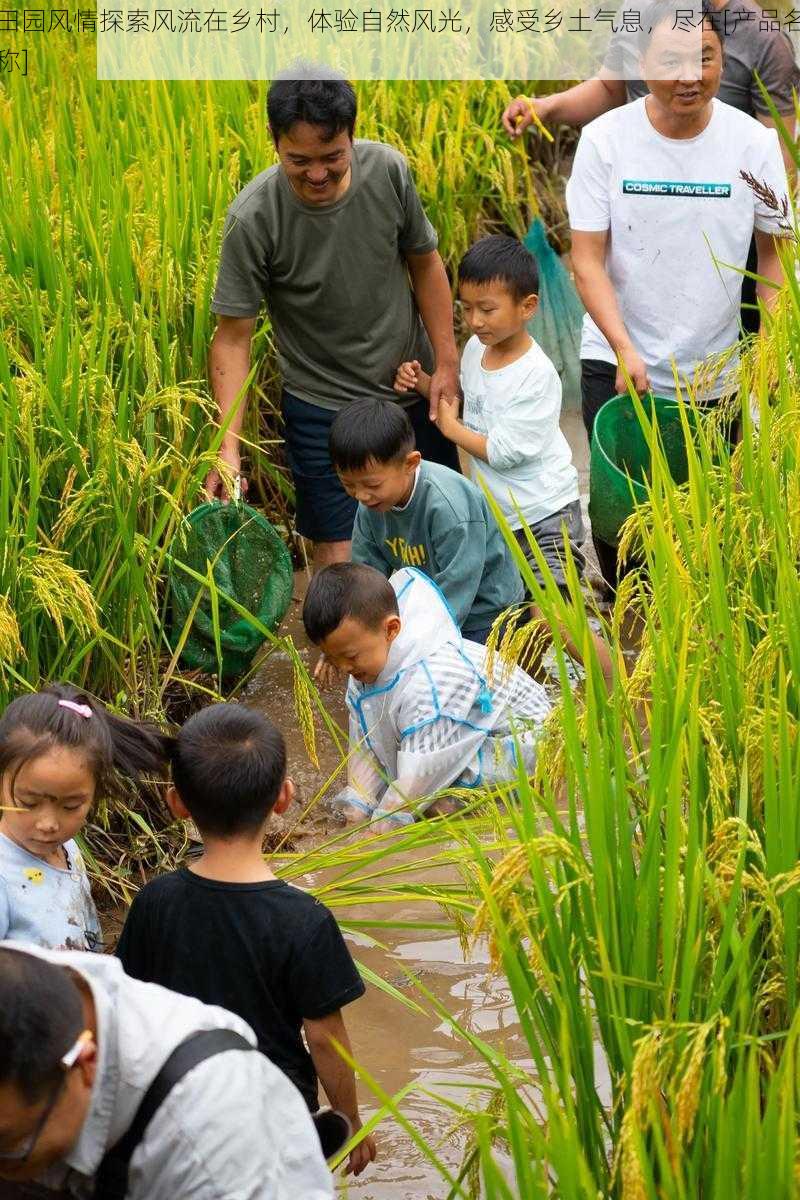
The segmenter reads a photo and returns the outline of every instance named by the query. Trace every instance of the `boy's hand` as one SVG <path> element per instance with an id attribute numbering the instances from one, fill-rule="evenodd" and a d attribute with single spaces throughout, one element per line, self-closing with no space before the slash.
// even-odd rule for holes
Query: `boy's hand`
<path id="1" fill-rule="evenodd" d="M 350 1152 L 347 1164 L 343 1173 L 347 1175 L 352 1174 L 356 1176 L 360 1175 L 371 1162 L 375 1161 L 377 1154 L 377 1148 L 374 1135 L 369 1134 Z M 352 1121 L 354 1134 L 361 1128 L 361 1120 Z"/>
<path id="2" fill-rule="evenodd" d="M 441 396 L 439 403 L 438 412 L 436 420 L 436 424 L 444 436 L 449 438 L 454 429 L 459 425 L 459 400 L 455 398 Z"/>
<path id="3" fill-rule="evenodd" d="M 429 398 L 432 378 L 427 372 L 423 370 L 420 363 L 416 360 L 403 362 L 397 370 L 393 387 L 399 393 L 404 394 L 411 390 L 415 391 L 425 398 Z"/>
<path id="4" fill-rule="evenodd" d="M 313 677 L 318 687 L 325 689 L 330 689 L 340 684 L 342 677 L 340 671 L 327 659 L 326 655 L 322 653 L 314 669 Z"/>
<path id="5" fill-rule="evenodd" d="M 397 369 L 393 386 L 394 390 L 400 393 L 405 393 L 411 390 L 416 390 L 417 385 L 421 370 L 421 364 L 416 360 L 401 363 Z"/>
<path id="6" fill-rule="evenodd" d="M 427 392 L 427 397 L 429 401 L 429 417 L 432 422 L 437 423 L 439 407 L 443 400 L 459 396 L 460 385 L 458 363 L 454 362 L 437 364 L 434 374 L 429 377 Z M 423 395 L 422 389 L 418 388 Z"/>

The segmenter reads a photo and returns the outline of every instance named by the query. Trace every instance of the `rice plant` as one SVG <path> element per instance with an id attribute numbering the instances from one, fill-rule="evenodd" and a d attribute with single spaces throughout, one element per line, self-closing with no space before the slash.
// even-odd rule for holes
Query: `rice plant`
<path id="1" fill-rule="evenodd" d="M 473 1131 L 461 1173 L 443 1171 L 442 1196 L 589 1198 L 790 1197 L 798 1192 L 798 720 L 800 716 L 800 467 L 800 291 L 791 261 L 782 303 L 742 367 L 739 394 L 758 398 L 758 429 L 745 407 L 742 442 L 728 459 L 708 426 L 693 445 L 687 487 L 674 488 L 656 446 L 650 503 L 634 513 L 624 536 L 646 566 L 625 578 L 610 629 L 619 675 L 606 702 L 588 637 L 587 612 L 574 575 L 571 601 L 546 588 L 537 598 L 556 635 L 566 626 L 590 663 L 583 693 L 565 692 L 543 741 L 537 777 L 500 796 L 477 797 L 472 817 L 421 824 L 380 839 L 340 840 L 282 857 L 288 878 L 326 867 L 322 896 L 335 908 L 369 899 L 374 913 L 361 930 L 379 938 L 396 899 L 440 902 L 443 924 L 465 938 L 488 937 L 497 968 L 506 974 L 535 1071 L 527 1074 L 441 1012 L 486 1061 L 486 1086 L 451 1115 Z M 0 699 L 48 678 L 73 679 L 131 712 L 159 712 L 171 657 L 165 638 L 164 583 L 172 534 L 199 492 L 216 450 L 204 363 L 212 325 L 209 309 L 225 207 L 240 186 L 273 160 L 264 123 L 264 87 L 246 84 L 97 84 L 91 45 L 53 37 L 31 41 L 30 81 L 4 76 L 0 94 L 0 624 Z M 499 134 L 499 114 L 514 85 L 360 85 L 360 136 L 388 139 L 406 153 L 450 267 L 478 232 L 506 226 L 521 233 L 534 203 L 527 160 Z M 132 861 L 160 862 L 163 824 L 132 806 L 119 832 L 101 811 L 90 841 L 98 869 L 112 874 L 123 897 L 138 881 Z M 253 472 L 285 522 L 287 487 L 274 442 L 259 442 L 255 418 L 248 429 Z M 256 384 L 268 413 L 277 377 L 266 320 L 256 336 Z M 622 624 L 634 613 L 641 631 L 640 657 L 630 674 L 624 668 Z M 318 699 L 306 680 L 297 688 L 306 725 Z M 408 858 L 431 868 L 430 880 L 408 881 Z M 455 874 L 450 885 L 437 881 L 442 864 Z M 419 985 L 418 1003 L 437 1004 Z"/>
<path id="2" fill-rule="evenodd" d="M 97 83 L 92 40 L 60 32 L 28 39 L 29 78 L 7 74 L 0 83 L 0 357 L 0 704 L 19 688 L 53 677 L 75 681 L 132 710 L 157 711 L 162 693 L 159 664 L 168 650 L 164 634 L 165 553 L 180 517 L 201 498 L 201 484 L 215 453 L 205 364 L 214 321 L 209 309 L 226 207 L 239 188 L 275 159 L 264 121 L 266 86 L 241 83 Z M 522 229 L 521 196 L 529 194 L 527 164 L 500 133 L 499 116 L 510 92 L 505 84 L 469 87 L 456 83 L 359 85 L 359 136 L 385 138 L 409 155 L 422 198 L 440 235 L 441 251 L 451 266 L 478 230 L 503 225 Z M 247 432 L 251 473 L 274 518 L 290 538 L 291 488 L 282 465 L 274 408 L 278 377 L 266 318 L 254 339 L 255 388 L 262 400 L 262 424 L 253 405 Z"/>
<path id="3" fill-rule="evenodd" d="M 450 1021 L 485 1059 L 488 1085 L 471 1108 L 472 1141 L 457 1184 L 443 1175 L 443 1196 L 582 1198 L 792 1197 L 798 1193 L 798 905 L 800 840 L 798 690 L 800 416 L 796 368 L 800 305 L 791 246 L 783 301 L 741 366 L 741 395 L 757 399 L 757 427 L 745 403 L 742 441 L 731 456 L 724 452 L 724 420 L 698 419 L 700 431 L 690 443 L 690 478 L 682 489 L 672 485 L 655 431 L 640 411 L 654 454 L 649 502 L 632 515 L 622 538 L 643 565 L 624 579 L 610 630 L 619 667 L 613 696 L 604 700 L 586 629 L 586 609 L 574 576 L 570 601 L 546 587 L 536 597 L 556 636 L 565 625 L 584 647 L 589 666 L 584 694 L 565 689 L 541 747 L 537 777 L 519 781 L 516 798 L 502 796 L 514 829 L 489 845 L 469 822 L 452 821 L 469 887 L 460 904 L 472 938 L 489 937 L 495 965 L 508 981 L 534 1068 L 529 1075 Z M 619 627 L 633 610 L 641 628 L 640 655 L 631 673 L 624 670 Z"/>

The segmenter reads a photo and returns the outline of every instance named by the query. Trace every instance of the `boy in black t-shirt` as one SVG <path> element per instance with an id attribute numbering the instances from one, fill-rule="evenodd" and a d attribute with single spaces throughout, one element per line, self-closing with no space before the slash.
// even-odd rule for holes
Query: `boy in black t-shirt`
<path id="1" fill-rule="evenodd" d="M 178 735 L 173 756 L 173 784 L 166 796 L 175 817 L 192 819 L 203 837 L 204 853 L 190 865 L 152 880 L 138 893 L 131 907 L 116 952 L 128 974 L 232 1011 L 251 1024 L 261 1049 L 295 1084 L 313 1113 L 318 1109 L 318 1077 L 333 1108 L 346 1114 L 355 1132 L 361 1127 L 353 1071 L 336 1052 L 332 1038 L 349 1052 L 349 1041 L 340 1010 L 365 990 L 333 915 L 313 897 L 277 878 L 264 861 L 261 847 L 271 811 L 284 812 L 292 801 L 293 785 L 287 777 L 284 738 L 264 715 L 238 704 L 216 704 L 192 716 Z M 358 1175 L 375 1157 L 375 1140 L 368 1135 L 352 1150 L 346 1171 Z"/>

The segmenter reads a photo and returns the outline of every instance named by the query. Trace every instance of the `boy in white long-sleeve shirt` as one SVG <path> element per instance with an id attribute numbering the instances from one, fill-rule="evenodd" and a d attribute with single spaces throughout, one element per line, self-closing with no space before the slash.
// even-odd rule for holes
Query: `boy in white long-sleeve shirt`
<path id="1" fill-rule="evenodd" d="M 578 477 L 568 444 L 560 428 L 561 383 L 555 367 L 526 329 L 538 305 L 538 271 L 535 257 L 515 238 L 498 235 L 483 238 L 470 248 L 459 265 L 458 278 L 462 314 L 473 335 L 463 349 L 461 368 L 463 416 L 460 420 L 458 401 L 440 402 L 437 423 L 442 433 L 468 455 L 471 475 L 480 475 L 501 508 L 536 579 L 543 584 L 542 573 L 530 547 L 525 524 L 529 528 L 559 589 L 566 591 L 564 533 L 580 574 L 586 564 L 580 548 L 585 536 L 579 500 Z M 400 392 L 413 388 L 426 396 L 430 379 L 417 362 L 405 362 L 398 369 L 394 388 Z M 611 681 L 611 663 L 607 648 L 598 638 L 594 641 L 605 679 Z M 578 650 L 567 642 L 567 649 L 579 658 Z"/>

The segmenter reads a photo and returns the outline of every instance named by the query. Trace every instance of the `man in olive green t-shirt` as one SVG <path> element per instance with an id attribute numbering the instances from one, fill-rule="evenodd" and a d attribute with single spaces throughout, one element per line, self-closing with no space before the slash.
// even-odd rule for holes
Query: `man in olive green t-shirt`
<path id="1" fill-rule="evenodd" d="M 368 397 L 398 400 L 392 386 L 397 365 L 412 358 L 428 364 L 433 376 L 430 404 L 412 393 L 406 405 L 423 456 L 458 470 L 457 454 L 433 422 L 440 395 L 458 395 L 458 358 L 455 344 L 450 286 L 437 247 L 437 236 L 422 207 L 405 158 L 388 145 L 353 139 L 357 103 L 352 86 L 343 79 L 275 80 L 268 95 L 266 115 L 280 161 L 245 186 L 228 211 L 212 308 L 219 318 L 210 353 L 211 382 L 222 420 L 234 405 L 249 373 L 250 345 L 261 303 L 267 303 L 284 384 L 282 403 L 288 460 L 295 483 L 298 532 L 314 541 L 314 568 L 348 559 L 356 504 L 342 489 L 328 454 L 328 430 L 337 412 L 352 400 Z M 220 455 L 236 474 L 240 469 L 239 440 L 245 401 L 233 416 Z M 225 495 L 218 471 L 211 471 L 206 486 L 211 495 Z"/>

